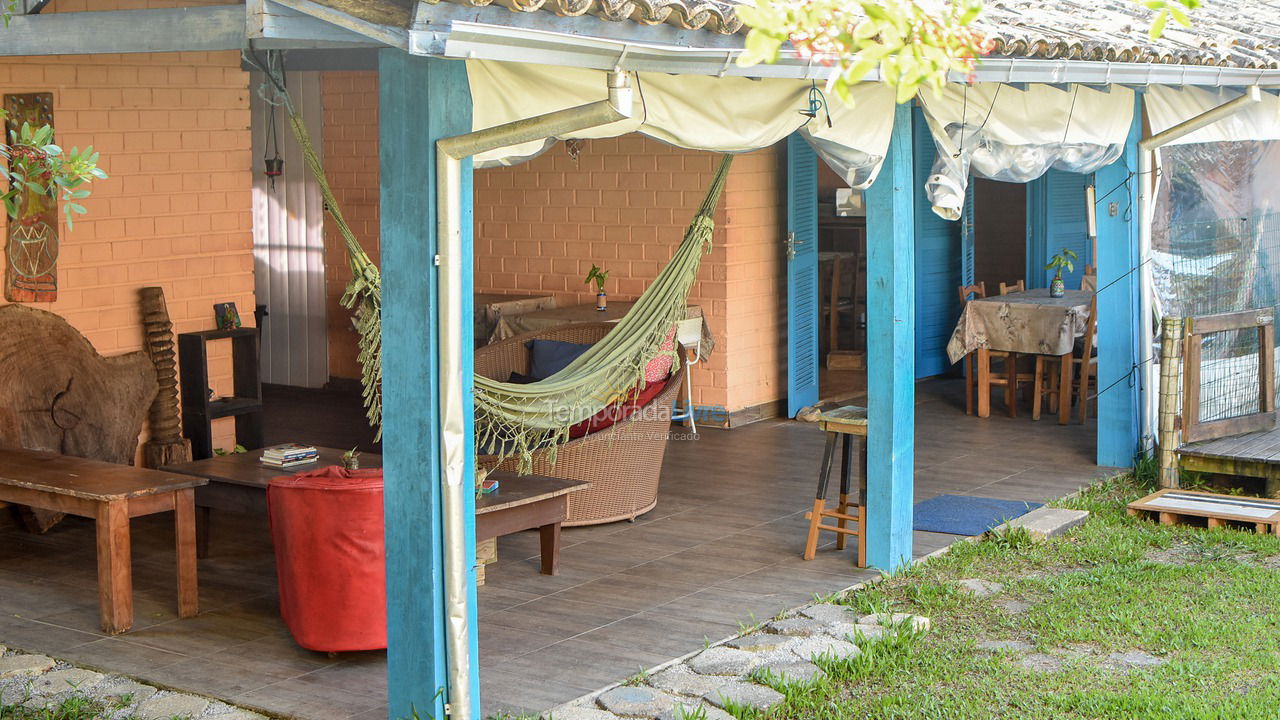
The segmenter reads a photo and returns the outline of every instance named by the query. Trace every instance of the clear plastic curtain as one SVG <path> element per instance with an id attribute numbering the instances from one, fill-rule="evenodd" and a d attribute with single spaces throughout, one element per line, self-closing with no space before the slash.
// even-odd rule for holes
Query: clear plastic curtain
<path id="1" fill-rule="evenodd" d="M 1105 92 L 1077 85 L 1063 87 L 1036 85 L 1021 87 L 1005 84 L 987 83 L 970 86 L 949 86 L 940 97 L 926 91 L 919 96 L 938 150 L 931 174 L 926 183 L 926 192 L 935 213 L 948 220 L 959 220 L 970 175 L 1000 181 L 1026 183 L 1039 177 L 1051 168 L 1078 173 L 1090 173 L 1115 161 L 1120 156 L 1132 119 L 1133 91 L 1117 87 Z"/>

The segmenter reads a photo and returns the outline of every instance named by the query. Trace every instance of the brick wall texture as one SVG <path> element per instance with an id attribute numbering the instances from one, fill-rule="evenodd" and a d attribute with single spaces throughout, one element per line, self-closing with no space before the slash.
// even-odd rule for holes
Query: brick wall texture
<path id="1" fill-rule="evenodd" d="M 94 145 L 110 178 L 93 184 L 93 196 L 83 203 L 89 212 L 70 230 L 62 226 L 58 301 L 34 305 L 61 314 L 105 355 L 141 349 L 142 337 L 137 297 L 139 287 L 163 286 L 177 332 L 212 328 L 214 302 L 235 301 L 246 324 L 252 324 L 254 303 L 248 75 L 240 70 L 238 52 L 79 56 L 0 60 L 0 93 L 53 92 L 56 138 L 64 147 Z M 210 347 L 214 391 L 230 394 L 230 349 L 217 342 Z M 228 445 L 231 435 L 229 424 L 217 428 L 215 444 Z M 77 0 L 66 0 L 58 10 L 76 9 Z"/>
<path id="2" fill-rule="evenodd" d="M 717 159 L 714 154 L 680 149 L 637 135 L 582 142 L 576 159 L 561 145 L 526 163 L 512 167 L 480 170 L 475 173 L 475 288 L 477 292 L 548 293 L 562 305 L 594 302 L 594 290 L 583 282 L 593 262 L 610 271 L 607 287 L 611 300 L 635 300 L 670 257 L 704 195 Z M 785 396 L 785 289 L 781 238 L 784 212 L 780 149 L 775 147 L 737 157 L 716 220 L 713 252 L 705 258 L 690 301 L 701 306 L 717 339 L 717 350 L 694 374 L 694 403 L 724 406 L 731 411 L 773 402 Z M 376 258 L 378 225 L 377 74 L 329 71 L 323 79 L 325 160 L 331 183 L 349 221 L 367 250 Z M 360 376 L 347 313 L 335 304 L 350 274 L 336 234 L 330 229 L 326 280 L 330 299 L 330 373 L 347 379 Z"/>
<path id="3" fill-rule="evenodd" d="M 379 259 L 379 209 L 378 80 L 375 72 L 322 72 L 321 94 L 324 117 L 323 156 L 329 182 L 347 221 L 359 241 L 376 263 Z M 357 360 L 358 336 L 350 321 L 351 313 L 338 302 L 351 276 L 344 240 L 333 222 L 327 222 L 325 228 L 326 258 L 326 288 L 330 375 L 341 378 L 360 378 L 361 370 Z"/>

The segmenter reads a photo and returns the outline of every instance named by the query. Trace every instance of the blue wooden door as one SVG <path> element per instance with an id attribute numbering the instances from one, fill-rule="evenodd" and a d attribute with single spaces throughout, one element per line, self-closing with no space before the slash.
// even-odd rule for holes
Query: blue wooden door
<path id="1" fill-rule="evenodd" d="M 916 199 L 914 204 L 915 236 L 916 321 L 915 344 L 916 378 L 941 375 L 952 366 L 945 349 L 959 316 L 958 288 L 962 281 L 961 223 L 942 219 L 932 209 L 924 190 L 925 182 L 931 172 L 937 150 L 922 112 L 917 108 L 913 114 L 914 180 Z"/>
<path id="2" fill-rule="evenodd" d="M 1071 290 L 1079 288 L 1084 265 L 1092 262 L 1092 247 L 1088 238 L 1085 188 L 1093 176 L 1051 169 L 1044 175 L 1029 184 L 1027 196 L 1028 240 L 1027 252 L 1028 266 L 1026 275 L 1028 287 L 1047 287 L 1054 273 L 1044 268 L 1050 257 L 1066 248 L 1076 253 L 1079 257 L 1072 272 L 1063 272 L 1064 285 Z"/>
<path id="3" fill-rule="evenodd" d="M 817 175 L 817 155 L 804 139 L 793 133 L 787 140 L 787 235 L 786 239 L 788 320 L 787 335 L 787 395 L 788 417 L 794 417 L 799 410 L 817 402 L 819 390 L 819 362 L 818 337 L 820 305 L 818 282 Z"/>

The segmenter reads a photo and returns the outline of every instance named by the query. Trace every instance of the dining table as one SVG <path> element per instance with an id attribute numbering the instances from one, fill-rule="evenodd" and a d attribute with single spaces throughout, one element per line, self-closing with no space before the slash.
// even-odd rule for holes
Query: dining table
<path id="1" fill-rule="evenodd" d="M 526 313 L 556 308 L 556 299 L 553 295 L 535 294 L 475 293 L 473 306 L 475 329 L 474 338 L 477 346 L 487 344 L 497 339 L 494 335 L 502 318 L 518 316 Z"/>
<path id="2" fill-rule="evenodd" d="M 506 339 L 523 333 L 539 331 L 568 324 L 598 322 L 615 323 L 621 320 L 635 303 L 631 301 L 609 301 L 605 310 L 597 310 L 595 303 L 553 308 L 529 312 L 518 315 L 505 315 L 500 318 L 493 334 L 493 341 Z M 688 305 L 687 318 L 703 317 L 701 354 L 705 357 L 714 349 L 714 337 L 707 324 L 702 308 L 697 305 Z"/>
<path id="3" fill-rule="evenodd" d="M 1070 389 L 1074 365 L 1072 359 L 1076 338 L 1083 336 L 1088 325 L 1089 311 L 1094 292 L 1089 290 L 1067 290 L 1062 297 L 1052 297 L 1048 288 L 1038 288 L 972 300 L 965 305 L 946 349 L 952 363 L 959 362 L 970 353 L 977 353 L 978 416 L 984 418 L 990 415 L 990 351 L 1003 351 L 1031 356 L 1042 355 L 1060 357 L 1060 388 Z M 1058 403 L 1059 424 L 1067 424 L 1070 416 L 1070 393 L 1065 393 Z"/>

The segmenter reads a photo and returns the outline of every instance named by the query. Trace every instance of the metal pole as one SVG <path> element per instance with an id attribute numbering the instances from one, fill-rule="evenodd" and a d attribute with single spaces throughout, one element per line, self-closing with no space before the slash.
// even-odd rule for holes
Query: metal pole
<path id="1" fill-rule="evenodd" d="M 629 74 L 611 72 L 608 76 L 608 99 L 517 121 L 437 141 L 437 223 L 439 259 L 438 320 L 440 331 L 441 443 L 444 462 L 442 487 L 449 689 L 447 700 L 450 720 L 471 720 L 476 714 L 470 680 L 470 638 L 465 537 L 465 494 L 473 489 L 464 487 L 466 435 L 463 394 L 471 389 L 462 387 L 462 288 L 461 160 L 485 151 L 561 135 L 626 119 L 632 115 L 633 103 Z"/>

